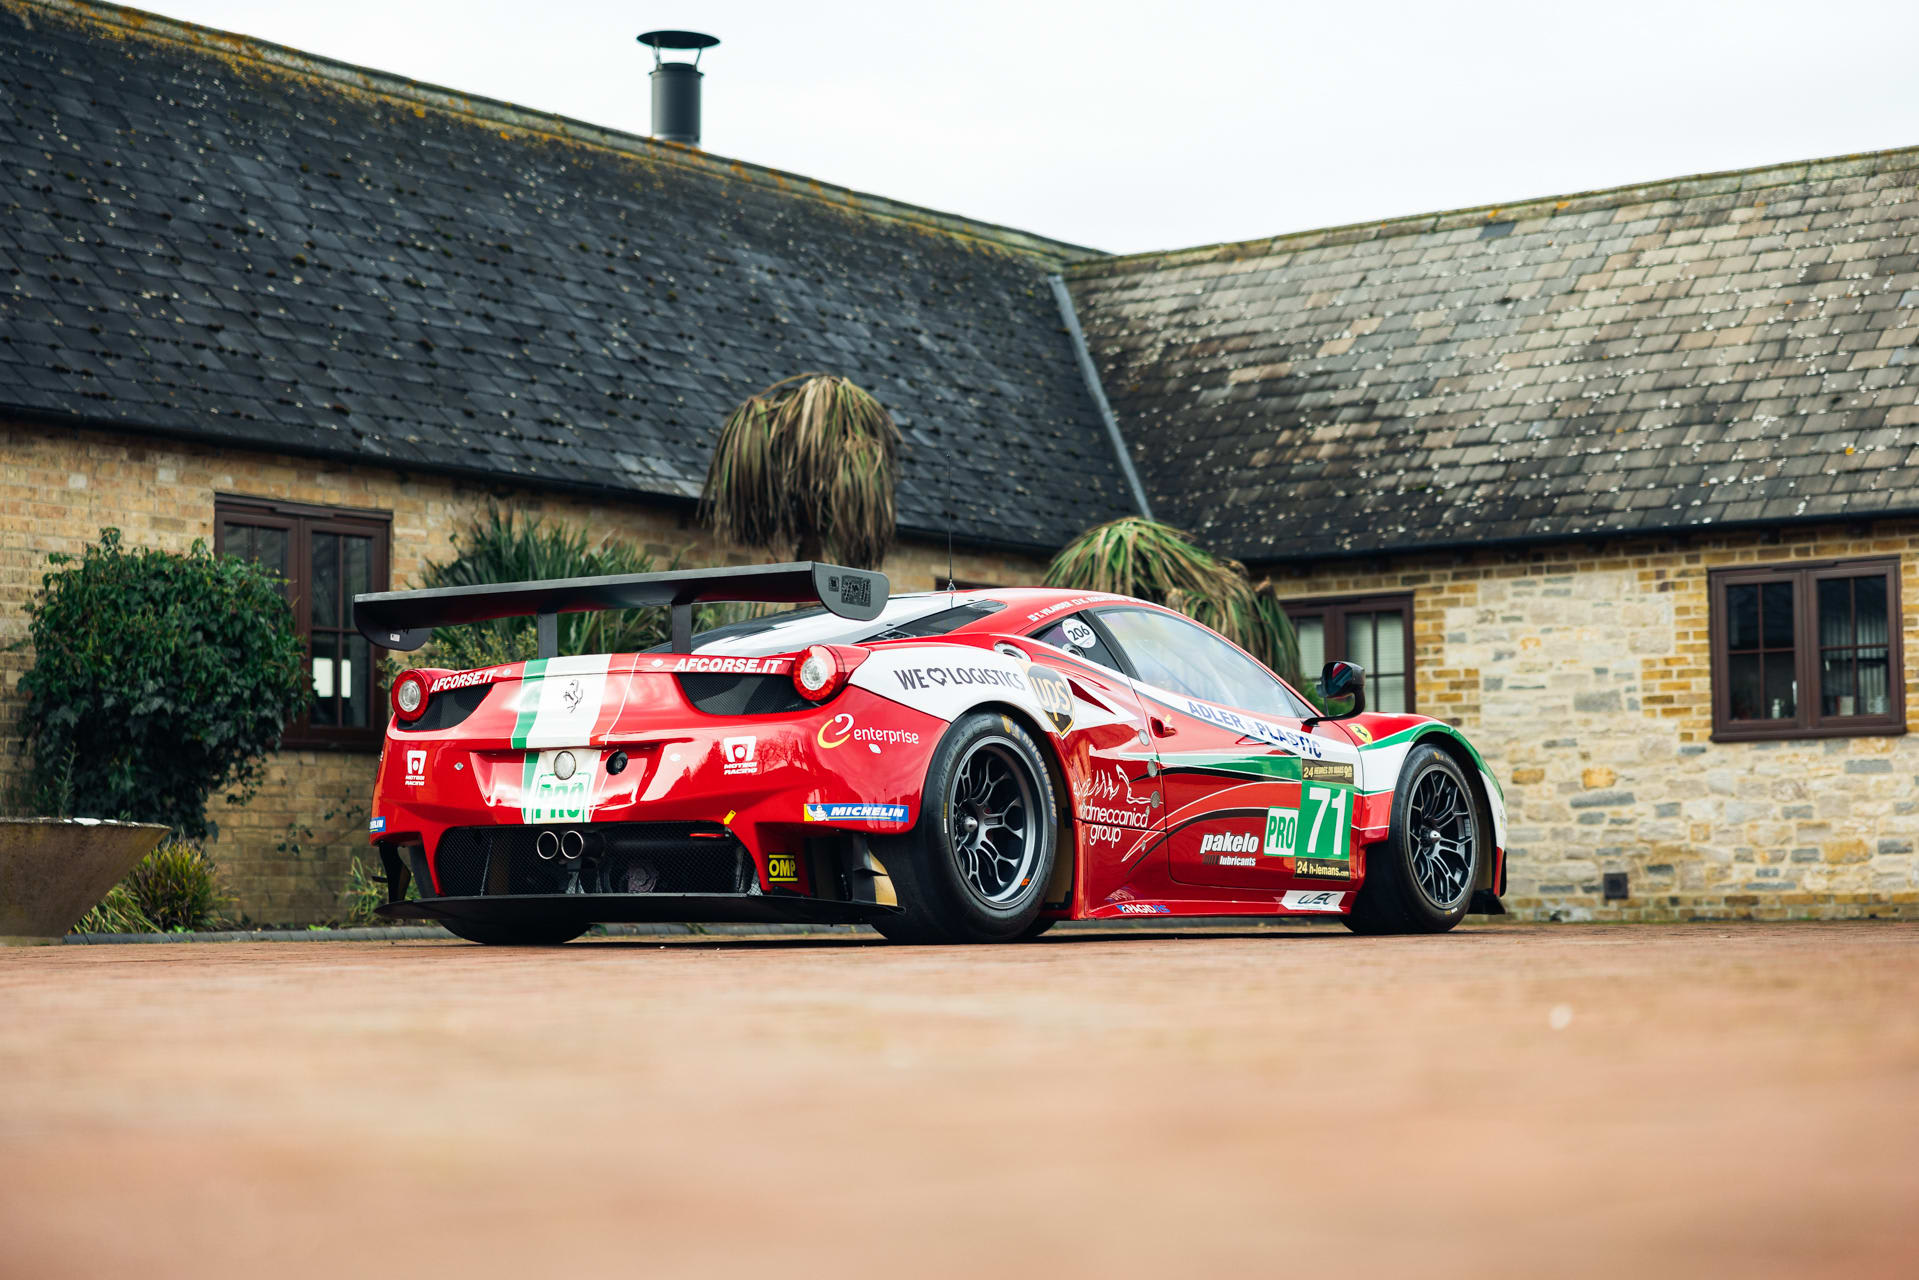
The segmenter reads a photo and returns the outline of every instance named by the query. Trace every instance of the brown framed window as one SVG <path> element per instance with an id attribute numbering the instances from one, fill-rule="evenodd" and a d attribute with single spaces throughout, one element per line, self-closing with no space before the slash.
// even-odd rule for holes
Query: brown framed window
<path id="1" fill-rule="evenodd" d="M 1415 708 L 1415 682 L 1413 665 L 1412 596 L 1396 595 L 1283 601 L 1284 607 L 1298 634 L 1302 676 L 1311 684 L 1327 661 L 1345 659 L 1366 668 L 1367 709 L 1377 712 L 1412 712 Z"/>
<path id="2" fill-rule="evenodd" d="M 1903 733 L 1905 718 L 1898 560 L 1865 559 L 1717 570 L 1709 573 L 1711 666 L 1714 740 L 1743 740 Z"/>
<path id="3" fill-rule="evenodd" d="M 216 552 L 253 558 L 287 580 L 286 588 L 307 653 L 314 697 L 306 715 L 288 726 L 282 744 L 289 747 L 378 748 L 386 724 L 377 667 L 382 651 L 372 647 L 352 626 L 352 597 L 358 593 L 388 589 L 390 519 L 385 513 L 288 504 L 243 497 L 217 496 L 216 501 Z"/>

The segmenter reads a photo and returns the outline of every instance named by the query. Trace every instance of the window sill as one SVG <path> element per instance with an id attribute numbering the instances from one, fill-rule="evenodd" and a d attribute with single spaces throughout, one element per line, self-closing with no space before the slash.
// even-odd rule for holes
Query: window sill
<path id="1" fill-rule="evenodd" d="M 284 735 L 277 750 L 282 751 L 313 751 L 376 754 L 383 748 L 384 733 L 371 733 L 363 736 L 332 738 Z"/>
<path id="2" fill-rule="evenodd" d="M 1814 727 L 1752 728 L 1737 727 L 1716 730 L 1709 739 L 1714 742 L 1726 743 L 1859 737 L 1902 736 L 1909 731 L 1903 722 L 1877 721 L 1865 725 L 1831 725 Z"/>

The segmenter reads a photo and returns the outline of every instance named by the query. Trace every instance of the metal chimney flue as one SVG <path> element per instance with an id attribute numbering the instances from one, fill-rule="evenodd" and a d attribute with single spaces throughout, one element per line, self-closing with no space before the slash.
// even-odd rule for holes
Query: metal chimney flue
<path id="1" fill-rule="evenodd" d="M 720 43 L 716 37 L 692 31 L 662 30 L 641 34 L 637 41 L 654 49 L 655 65 L 651 75 L 651 133 L 656 139 L 698 147 L 701 140 L 701 83 L 704 75 L 697 69 L 701 52 Z M 662 55 L 668 50 L 694 52 L 692 61 L 666 61 Z"/>

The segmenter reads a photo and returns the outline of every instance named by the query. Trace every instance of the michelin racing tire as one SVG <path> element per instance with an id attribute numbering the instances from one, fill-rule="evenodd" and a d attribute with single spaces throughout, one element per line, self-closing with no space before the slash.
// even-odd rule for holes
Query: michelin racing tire
<path id="1" fill-rule="evenodd" d="M 588 926 L 567 924 L 523 924 L 509 925 L 442 919 L 440 923 L 450 932 L 466 941 L 492 946 L 558 946 L 585 934 Z"/>
<path id="2" fill-rule="evenodd" d="M 888 940 L 906 943 L 1011 942 L 1033 934 L 1057 852 L 1058 802 L 1040 747 L 1020 724 L 998 712 L 976 711 L 959 718 L 947 730 L 929 763 L 917 825 L 908 835 L 872 842 L 892 881 L 901 912 L 873 923 Z"/>
<path id="3" fill-rule="evenodd" d="M 1365 880 L 1350 914 L 1343 919 L 1349 929 L 1362 935 L 1437 933 L 1452 930 L 1466 916 L 1490 831 L 1472 781 L 1448 751 L 1425 744 L 1410 751 L 1394 794 L 1388 838 L 1367 859 Z"/>

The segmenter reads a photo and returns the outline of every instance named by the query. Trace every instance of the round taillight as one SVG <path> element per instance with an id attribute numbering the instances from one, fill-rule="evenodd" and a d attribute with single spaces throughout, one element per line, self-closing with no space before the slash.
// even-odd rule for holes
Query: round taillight
<path id="1" fill-rule="evenodd" d="M 846 674 L 832 649 L 815 644 L 803 652 L 793 671 L 793 682 L 799 694 L 812 701 L 823 701 L 832 696 L 844 681 Z"/>
<path id="2" fill-rule="evenodd" d="M 401 719 L 407 721 L 416 720 L 424 711 L 428 698 L 425 680 L 415 672 L 407 672 L 396 680 L 392 689 L 392 701 L 395 714 Z"/>

